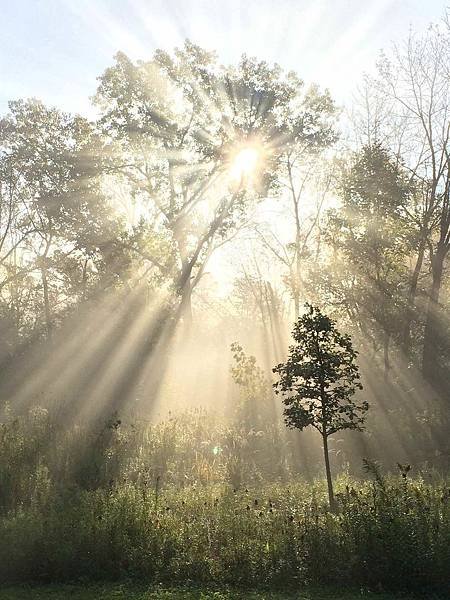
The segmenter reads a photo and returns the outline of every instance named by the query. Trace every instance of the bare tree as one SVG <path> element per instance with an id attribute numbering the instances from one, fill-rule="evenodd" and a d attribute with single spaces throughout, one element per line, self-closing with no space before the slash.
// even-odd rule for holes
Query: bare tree
<path id="1" fill-rule="evenodd" d="M 411 203 L 403 209 L 410 224 L 410 233 L 415 245 L 415 254 L 412 258 L 408 291 L 403 347 L 408 356 L 410 349 L 410 339 L 421 275 L 426 275 L 429 266 L 430 282 L 427 293 L 428 300 L 426 312 L 422 359 L 423 374 L 431 381 L 435 378 L 436 372 L 439 331 L 440 295 L 450 243 L 450 212 L 449 208 L 450 176 L 449 148 L 450 134 L 450 79 L 449 75 L 450 53 L 450 29 L 447 22 L 446 26 L 431 26 L 422 36 L 411 32 L 404 45 L 394 46 L 390 54 L 383 54 L 378 64 L 378 74 L 376 78 L 367 80 L 359 101 L 359 111 L 355 120 L 359 134 L 366 144 L 380 143 L 391 151 L 408 171 L 411 185 L 414 191 Z"/>
<path id="2" fill-rule="evenodd" d="M 290 219 L 290 233 L 292 237 L 288 242 L 283 239 L 287 236 L 271 225 L 256 228 L 259 240 L 263 246 L 285 270 L 284 280 L 294 304 L 295 319 L 299 316 L 302 299 L 304 292 L 304 282 L 309 258 L 316 259 L 320 251 L 322 217 L 326 207 L 328 196 L 332 186 L 333 174 L 331 165 L 322 157 L 315 155 L 307 160 L 300 153 L 289 150 L 283 158 L 282 162 L 285 176 L 281 181 L 285 191 L 284 199 L 287 205 L 287 213 Z"/>

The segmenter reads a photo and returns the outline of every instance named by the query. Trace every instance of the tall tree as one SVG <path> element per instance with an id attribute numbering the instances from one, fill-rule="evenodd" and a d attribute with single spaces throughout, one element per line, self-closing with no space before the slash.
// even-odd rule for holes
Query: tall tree
<path id="1" fill-rule="evenodd" d="M 328 196 L 333 178 L 332 169 L 316 147 L 308 156 L 307 152 L 301 158 L 290 155 L 282 160 L 282 166 L 286 170 L 285 177 L 279 176 L 284 183 L 284 192 L 282 196 L 282 214 L 286 222 L 281 229 L 278 222 L 265 224 L 256 228 L 258 239 L 264 250 L 269 252 L 283 270 L 283 282 L 293 302 L 295 318 L 299 316 L 302 298 L 308 293 L 308 273 L 312 263 L 319 258 L 322 240 L 322 223 L 326 210 Z"/>
<path id="2" fill-rule="evenodd" d="M 57 313 L 84 295 L 89 278 L 103 270 L 102 264 L 111 258 L 111 242 L 119 233 L 118 222 L 108 208 L 100 188 L 100 142 L 92 126 L 84 119 L 47 107 L 37 100 L 10 102 L 9 112 L 0 122 L 1 167 L 2 171 L 1 198 L 7 212 L 3 211 L 3 245 L 2 268 L 5 274 L 4 283 L 14 276 L 16 283 L 26 275 L 32 276 L 42 310 L 44 330 L 49 338 L 57 318 Z M 76 297 L 72 296 L 76 278 L 79 283 Z"/>
<path id="3" fill-rule="evenodd" d="M 379 71 L 377 79 L 371 83 L 374 90 L 378 90 L 388 108 L 384 112 L 387 118 L 377 125 L 378 140 L 380 133 L 407 167 L 417 192 L 409 210 L 412 224 L 417 231 L 416 259 L 410 275 L 409 305 L 408 314 L 412 314 L 415 307 L 419 278 L 429 259 L 431 279 L 428 291 L 428 302 L 425 320 L 422 359 L 422 370 L 425 377 L 433 384 L 437 385 L 445 379 L 445 373 L 440 367 L 440 350 L 442 346 L 443 314 L 440 297 L 445 275 L 445 266 L 450 248 L 450 163 L 448 150 L 450 138 L 450 81 L 449 74 L 450 54 L 450 29 L 438 25 L 430 27 L 423 36 L 411 33 L 405 44 L 395 47 L 389 55 L 384 55 L 379 63 Z"/>
<path id="4" fill-rule="evenodd" d="M 172 289 L 179 294 L 186 315 L 190 315 L 192 293 L 202 277 L 209 259 L 218 246 L 229 238 L 237 228 L 248 205 L 276 187 L 276 177 L 281 155 L 289 144 L 313 145 L 329 129 L 328 116 L 331 102 L 328 96 L 304 89 L 303 83 L 293 74 L 244 56 L 236 66 L 226 67 L 218 65 L 215 55 L 187 42 L 183 48 L 175 50 L 173 56 L 158 50 L 151 61 L 134 64 L 123 54 L 117 55 L 115 64 L 101 76 L 97 99 L 102 112 L 101 123 L 111 142 L 116 176 L 127 184 L 130 196 L 145 207 L 145 214 L 151 214 L 173 249 Z"/>
<path id="5" fill-rule="evenodd" d="M 327 266 L 321 265 L 322 273 L 316 273 L 318 279 L 331 302 L 344 308 L 348 319 L 359 326 L 364 336 L 371 338 L 375 347 L 383 348 L 385 373 L 386 377 L 390 367 L 389 355 L 391 340 L 399 342 L 402 334 L 406 308 L 407 280 L 407 262 L 412 249 L 407 217 L 405 213 L 410 199 L 410 188 L 407 176 L 395 159 L 378 142 L 370 146 L 365 146 L 343 165 L 338 191 L 341 199 L 340 207 L 330 211 L 327 236 L 332 252 Z"/>

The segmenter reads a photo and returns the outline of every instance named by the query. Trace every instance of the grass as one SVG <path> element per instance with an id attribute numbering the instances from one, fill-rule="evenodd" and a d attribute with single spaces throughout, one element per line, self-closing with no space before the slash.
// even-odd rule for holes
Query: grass
<path id="1" fill-rule="evenodd" d="M 340 599 L 351 600 L 364 594 L 341 591 L 350 589 L 409 594 L 439 592 L 449 599 L 450 531 L 450 482 L 437 474 L 384 476 L 375 463 L 366 463 L 371 480 L 358 480 L 345 473 L 334 480 L 338 511 L 329 512 L 324 480 L 309 481 L 293 476 L 272 480 L 262 477 L 245 479 L 234 453 L 226 463 L 212 462 L 207 469 L 206 456 L 198 455 L 192 465 L 188 459 L 194 446 L 203 449 L 206 423 L 190 428 L 184 423 L 165 425 L 155 437 L 149 430 L 145 443 L 123 434 L 116 420 L 106 427 L 92 448 L 86 442 L 86 452 L 68 452 L 72 445 L 61 442 L 53 448 L 55 463 L 45 453 L 48 430 L 39 420 L 27 429 L 15 421 L 0 427 L 0 581 L 4 585 L 27 585 L 31 587 L 0 587 L 0 599 L 41 598 L 132 598 L 269 599 L 296 598 L 300 600 Z M 192 469 L 199 459 L 207 474 L 214 471 L 218 479 L 199 478 L 200 469 Z M 57 583 L 80 582 L 76 587 L 40 587 Z M 125 587 L 105 587 L 102 582 L 123 582 Z M 296 594 L 276 594 L 279 589 L 301 590 Z M 311 585 L 326 586 L 333 591 L 312 589 Z M 394 596 L 365 595 L 384 600 Z M 163 588 L 142 588 L 155 584 L 167 586 Z M 248 593 L 236 589 L 269 591 Z M 241 457 L 249 457 L 247 445 Z M 182 475 L 196 471 L 193 478 Z M 81 454 L 80 464 L 72 461 Z"/>
<path id="2" fill-rule="evenodd" d="M 350 587 L 397 592 L 434 591 L 448 592 L 448 566 L 450 562 L 450 504 L 445 487 L 397 478 L 376 483 L 341 480 L 336 488 L 341 507 L 338 514 L 330 514 L 324 502 L 323 481 L 312 485 L 300 482 L 287 486 L 281 484 L 236 492 L 228 488 L 166 489 L 157 502 L 147 488 L 125 483 L 108 490 L 80 491 L 58 496 L 10 512 L 0 519 L 0 581 L 12 583 L 37 582 L 43 583 L 81 581 L 88 582 L 117 580 L 178 585 L 193 581 L 199 586 L 236 586 L 276 590 L 280 588 L 301 589 L 312 583 L 340 590 Z"/>
<path id="3" fill-rule="evenodd" d="M 126 584 L 117 585 L 109 584 L 84 586 L 78 585 L 56 585 L 33 587 L 9 587 L 0 589 L 0 600 L 58 600 L 62 599 L 81 600 L 179 600 L 183 599 L 188 600 L 360 600 L 367 598 L 374 600 L 393 600 L 400 597 L 387 594 L 364 593 L 360 591 L 338 591 L 334 589 L 303 589 L 298 592 L 241 591 L 234 589 L 179 588 L 145 587 Z M 409 600 L 412 596 L 403 596 L 401 600 Z M 428 596 L 427 600 L 433 600 Z"/>

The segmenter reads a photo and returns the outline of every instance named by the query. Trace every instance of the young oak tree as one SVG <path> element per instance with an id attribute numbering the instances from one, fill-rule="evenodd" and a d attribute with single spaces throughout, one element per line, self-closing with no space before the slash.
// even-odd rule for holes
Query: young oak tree
<path id="1" fill-rule="evenodd" d="M 290 428 L 297 428 L 301 430 L 309 426 L 315 427 L 322 437 L 330 508 L 334 509 L 335 505 L 329 458 L 328 441 L 329 436 L 343 429 L 363 430 L 365 415 L 369 404 L 365 401 L 359 403 L 352 398 L 357 389 L 362 389 L 358 367 L 355 363 L 357 352 L 353 349 L 350 336 L 339 332 L 334 321 L 320 311 L 317 307 L 306 304 L 306 313 L 296 321 L 292 335 L 297 344 L 290 346 L 287 361 L 276 366 L 272 372 L 279 374 L 279 380 L 274 385 L 275 393 L 284 395 L 283 402 L 286 406 L 284 413 L 286 425 Z"/>

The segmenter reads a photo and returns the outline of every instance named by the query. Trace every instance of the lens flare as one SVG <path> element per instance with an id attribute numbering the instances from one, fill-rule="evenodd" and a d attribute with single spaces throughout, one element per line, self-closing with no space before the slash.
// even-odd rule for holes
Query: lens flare
<path id="1" fill-rule="evenodd" d="M 258 165 L 260 154 L 256 148 L 251 147 L 247 147 L 240 150 L 233 159 L 230 171 L 231 176 L 233 180 L 238 181 L 252 177 Z"/>

